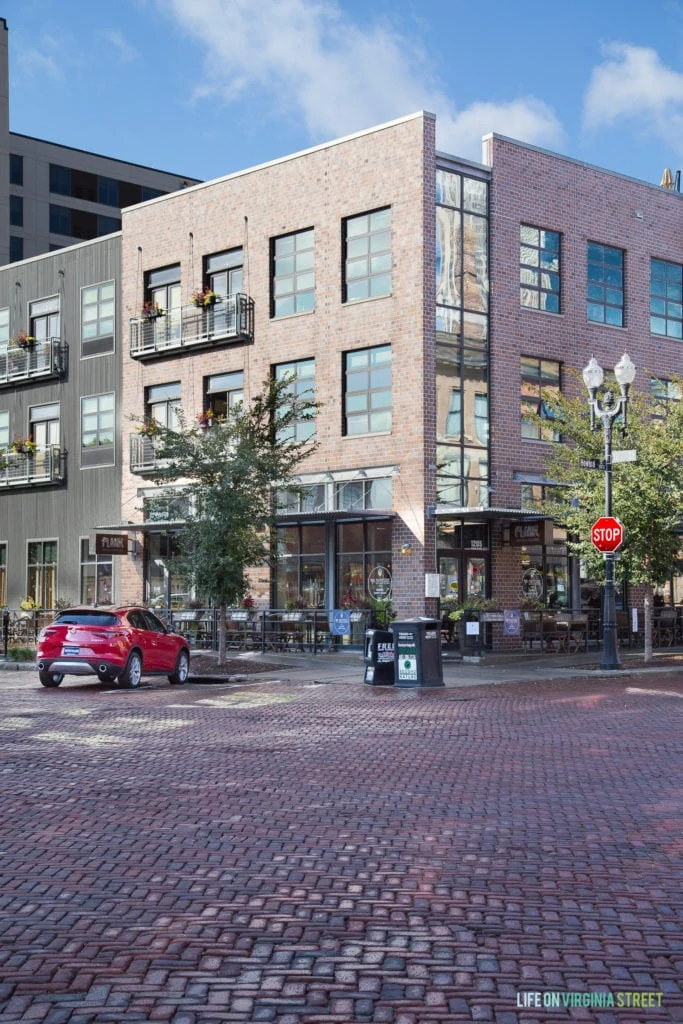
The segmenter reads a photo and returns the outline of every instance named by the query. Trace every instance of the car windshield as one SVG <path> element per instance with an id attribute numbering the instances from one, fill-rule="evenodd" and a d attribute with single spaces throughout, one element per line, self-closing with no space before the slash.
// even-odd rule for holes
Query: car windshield
<path id="1" fill-rule="evenodd" d="M 54 624 L 101 626 L 111 627 L 119 624 L 119 620 L 117 616 L 110 613 L 95 611 L 68 611 L 59 615 Z"/>

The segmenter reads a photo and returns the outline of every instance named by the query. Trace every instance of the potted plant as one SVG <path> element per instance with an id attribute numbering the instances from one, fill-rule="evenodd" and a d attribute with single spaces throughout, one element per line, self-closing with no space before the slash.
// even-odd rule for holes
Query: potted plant
<path id="1" fill-rule="evenodd" d="M 148 300 L 143 304 L 140 316 L 143 321 L 150 322 L 164 315 L 164 310 L 159 304 L 152 300 Z"/>
<path id="2" fill-rule="evenodd" d="M 159 432 L 159 425 L 156 420 L 152 419 L 144 422 L 138 425 L 137 429 L 140 434 L 146 437 L 155 437 Z"/>
<path id="3" fill-rule="evenodd" d="M 38 447 L 30 434 L 26 439 L 17 435 L 9 447 L 10 452 L 27 456 L 31 456 L 35 454 Z"/>
<path id="4" fill-rule="evenodd" d="M 214 423 L 216 418 L 213 409 L 207 409 L 207 410 L 197 415 L 196 419 L 201 429 L 205 430 L 211 427 Z"/>
<path id="5" fill-rule="evenodd" d="M 36 341 L 35 337 L 28 334 L 28 332 L 21 330 L 17 335 L 15 339 L 12 340 L 12 345 L 26 351 L 32 349 Z"/>
<path id="6" fill-rule="evenodd" d="M 463 655 L 475 646 L 474 638 L 468 641 L 468 635 L 466 629 L 466 622 L 479 622 L 481 613 L 485 611 L 500 611 L 500 603 L 494 599 L 473 597 L 457 604 L 448 614 L 449 620 L 454 623 L 457 632 L 460 651 Z"/>
<path id="7" fill-rule="evenodd" d="M 202 289 L 198 289 L 194 291 L 190 300 L 193 305 L 199 308 L 206 308 L 215 305 L 219 300 L 220 296 L 207 286 Z"/>

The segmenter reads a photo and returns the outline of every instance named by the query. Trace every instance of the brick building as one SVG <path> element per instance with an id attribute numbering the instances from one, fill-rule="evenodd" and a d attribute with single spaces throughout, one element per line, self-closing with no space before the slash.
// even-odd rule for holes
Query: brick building
<path id="1" fill-rule="evenodd" d="M 279 518 L 276 566 L 254 574 L 253 592 L 262 606 L 281 607 L 293 603 L 320 608 L 367 605 L 372 574 L 391 575 L 394 606 L 401 615 L 437 614 L 439 596 L 495 596 L 505 608 L 517 608 L 526 594 L 555 607 L 577 607 L 586 586 L 567 557 L 563 534 L 538 516 L 536 502 L 544 485 L 544 457 L 555 436 L 552 421 L 539 429 L 527 415 L 540 407 L 542 387 L 573 387 L 567 370 L 582 368 L 593 354 L 608 368 L 627 350 L 638 369 L 636 388 L 682 373 L 683 210 L 680 194 L 493 135 L 485 138 L 482 165 L 436 152 L 433 115 L 420 113 L 123 210 L 119 266 L 109 270 L 117 301 L 114 466 L 109 471 L 120 486 L 120 508 L 94 509 L 88 527 L 128 532 L 132 554 L 111 560 L 113 597 L 181 606 L 193 597 L 175 566 L 180 510 L 171 488 L 161 491 L 154 481 L 155 439 L 137 429 L 143 420 L 172 424 L 226 411 L 233 403 L 256 393 L 267 375 L 294 372 L 300 391 L 310 390 L 321 405 L 314 426 L 319 446 L 302 470 L 308 496 L 288 505 Z M 87 245 L 63 251 L 60 270 L 81 275 L 84 289 L 106 281 Z M 83 402 L 73 388 L 78 378 L 69 372 L 62 384 L 66 402 Z M 73 330 L 83 335 L 83 298 L 73 312 Z M 197 308 L 192 298 L 207 288 L 216 304 Z M 681 602 L 680 580 L 672 566 L 672 597 Z"/>

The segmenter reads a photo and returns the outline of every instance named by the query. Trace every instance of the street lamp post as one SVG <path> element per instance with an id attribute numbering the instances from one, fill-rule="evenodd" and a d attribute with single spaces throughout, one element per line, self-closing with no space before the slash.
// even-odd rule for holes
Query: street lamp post
<path id="1" fill-rule="evenodd" d="M 599 429 L 598 419 L 602 425 L 604 433 L 605 491 L 605 517 L 612 517 L 612 434 L 614 422 L 617 416 L 622 415 L 621 432 L 623 437 L 627 430 L 627 410 L 629 389 L 635 377 L 636 369 L 628 355 L 624 354 L 613 370 L 620 389 L 618 397 L 610 387 L 599 397 L 598 392 L 604 378 L 604 371 L 593 356 L 583 371 L 583 378 L 590 396 L 591 430 Z M 601 670 L 619 670 L 622 666 L 618 658 L 614 578 L 614 566 L 615 552 L 605 552 L 605 576 L 603 626 L 603 641 Z"/>

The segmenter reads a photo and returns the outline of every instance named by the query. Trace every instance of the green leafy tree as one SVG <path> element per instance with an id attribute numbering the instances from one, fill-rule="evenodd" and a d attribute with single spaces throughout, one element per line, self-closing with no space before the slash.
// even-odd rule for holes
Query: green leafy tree
<path id="1" fill-rule="evenodd" d="M 305 491 L 294 481 L 297 468 L 318 446 L 312 436 L 297 437 L 297 424 L 314 418 L 318 405 L 309 394 L 296 395 L 292 375 L 278 380 L 268 377 L 261 390 L 248 405 L 239 404 L 224 418 L 215 419 L 209 429 L 201 425 L 172 430 L 155 424 L 154 439 L 158 484 L 181 481 L 177 495 L 189 509 L 185 517 L 185 528 L 178 533 L 181 552 L 179 568 L 200 594 L 219 609 L 219 661 L 224 661 L 226 608 L 238 605 L 248 590 L 247 569 L 270 563 L 272 529 L 278 509 L 277 491 Z"/>
<path id="2" fill-rule="evenodd" d="M 629 397 L 626 434 L 623 440 L 619 420 L 613 426 L 613 450 L 624 448 L 637 450 L 637 461 L 614 464 L 612 471 L 612 513 L 623 523 L 625 540 L 616 563 L 616 578 L 652 588 L 666 581 L 681 545 L 680 528 L 683 511 L 683 401 L 660 402 L 654 397 L 633 390 Z M 605 474 L 596 470 L 581 468 L 580 459 L 604 457 L 604 428 L 592 432 L 586 397 L 549 393 L 543 396 L 545 408 L 550 416 L 561 423 L 562 444 L 554 445 L 548 455 L 546 467 L 547 477 L 560 485 L 552 489 L 542 509 L 566 529 L 570 538 L 568 550 L 582 559 L 590 576 L 597 579 L 604 578 L 604 559 L 590 541 L 591 525 L 605 510 Z M 646 634 L 645 657 L 650 658 L 652 637 Z M 670 393 L 678 389 L 680 395 L 681 381 L 673 381 L 670 386 Z M 611 386 L 607 381 L 599 394 Z"/>

